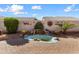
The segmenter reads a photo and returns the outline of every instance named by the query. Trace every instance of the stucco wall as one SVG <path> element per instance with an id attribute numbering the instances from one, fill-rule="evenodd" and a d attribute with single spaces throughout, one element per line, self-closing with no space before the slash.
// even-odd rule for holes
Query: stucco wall
<path id="1" fill-rule="evenodd" d="M 51 31 L 57 31 L 55 32 L 61 31 L 61 28 L 57 25 L 55 24 L 60 21 L 55 20 L 57 21 L 53 20 L 51 22 L 53 23 L 52 26 L 49 26 L 48 27 L 47 22 L 51 20 L 42 20 L 43 25 L 44 23 L 44 28 L 47 29 L 49 29 Z M 66 21 L 66 22 L 77 25 L 77 26 L 67 30 L 68 31 L 75 31 L 73 32 L 79 31 L 79 21 L 75 20 L 77 21 Z"/>
<path id="2" fill-rule="evenodd" d="M 35 25 L 37 21 L 33 20 L 19 20 L 19 26 L 18 31 L 23 30 L 33 30 L 34 29 L 34 25 Z M 24 24 L 24 23 L 28 23 L 29 24 Z"/>
<path id="3" fill-rule="evenodd" d="M 30 30 L 34 29 L 34 25 L 35 25 L 37 21 L 35 20 L 19 20 L 19 24 L 18 31 L 23 30 Z M 53 21 L 52 19 L 53 25 L 52 26 L 48 26 L 47 23 L 49 20 L 43 20 L 41 21 L 43 24 L 45 29 L 49 29 L 51 31 L 60 31 L 61 30 L 60 27 L 59 27 L 56 25 L 55 25 L 57 21 Z M 79 21 L 68 21 L 68 22 L 78 25 L 78 26 L 68 30 L 69 31 L 79 31 Z M 1 30 L 6 31 L 6 27 L 4 25 L 4 20 L 0 20 L 0 29 L 3 29 Z M 30 24 L 26 24 L 26 25 L 22 22 L 28 23 Z"/>
<path id="4" fill-rule="evenodd" d="M 44 29 L 47 29 L 51 31 L 56 31 L 57 32 L 61 30 L 61 29 L 58 25 L 54 25 L 56 24 L 56 21 L 50 21 L 53 23 L 52 26 L 48 26 L 47 22 L 50 20 L 43 20 L 42 22 L 44 26 Z"/>
<path id="5" fill-rule="evenodd" d="M 18 31 L 25 30 L 30 30 L 34 29 L 34 25 L 35 25 L 37 21 L 33 20 L 19 20 L 19 24 Z M 0 28 L 1 30 L 6 32 L 6 27 L 4 25 L 4 20 L 0 20 Z M 27 25 L 26 23 L 26 25 L 22 22 L 26 22 L 30 24 Z"/>
<path id="6" fill-rule="evenodd" d="M 0 30 L 5 31 L 6 31 L 6 27 L 4 25 L 4 20 L 0 20 Z"/>

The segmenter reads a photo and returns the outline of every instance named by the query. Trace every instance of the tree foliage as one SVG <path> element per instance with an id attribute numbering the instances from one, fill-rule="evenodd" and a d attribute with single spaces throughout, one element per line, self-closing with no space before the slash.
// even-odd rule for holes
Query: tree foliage
<path id="1" fill-rule="evenodd" d="M 6 28 L 8 33 L 16 33 L 17 31 L 19 22 L 18 21 L 16 18 L 9 17 L 5 17 L 7 18 L 4 18 L 4 24 Z"/>

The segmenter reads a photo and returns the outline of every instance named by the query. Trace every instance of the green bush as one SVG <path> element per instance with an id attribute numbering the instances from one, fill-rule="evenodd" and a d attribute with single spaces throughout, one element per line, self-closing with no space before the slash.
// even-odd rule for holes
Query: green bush
<path id="1" fill-rule="evenodd" d="M 37 22 L 34 27 L 34 29 L 38 29 L 43 30 L 44 28 L 43 24 L 41 22 Z"/>
<path id="2" fill-rule="evenodd" d="M 9 17 L 5 17 L 7 18 L 4 18 L 4 24 L 6 28 L 8 33 L 16 33 L 17 31 L 19 22 L 18 21 L 16 18 Z"/>

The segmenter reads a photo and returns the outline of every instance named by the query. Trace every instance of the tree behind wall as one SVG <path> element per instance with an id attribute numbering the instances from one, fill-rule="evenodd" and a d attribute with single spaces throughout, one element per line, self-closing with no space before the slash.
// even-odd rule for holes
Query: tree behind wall
<path id="1" fill-rule="evenodd" d="M 46 32 L 43 31 L 44 27 L 42 23 L 39 21 L 35 24 L 34 28 L 35 30 L 35 34 L 44 34 Z"/>
<path id="2" fill-rule="evenodd" d="M 34 29 L 38 29 L 43 30 L 44 28 L 43 24 L 39 21 L 40 22 L 38 22 L 35 24 Z"/>
<path id="3" fill-rule="evenodd" d="M 16 18 L 9 17 L 5 17 L 7 18 L 4 18 L 4 24 L 6 28 L 8 33 L 16 33 L 17 31 L 19 22 L 18 21 Z"/>

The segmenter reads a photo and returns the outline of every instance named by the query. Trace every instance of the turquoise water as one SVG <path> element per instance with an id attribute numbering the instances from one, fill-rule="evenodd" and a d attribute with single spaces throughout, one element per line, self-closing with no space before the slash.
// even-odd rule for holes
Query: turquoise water
<path id="1" fill-rule="evenodd" d="M 28 35 L 30 36 L 25 35 L 24 38 L 27 39 L 31 40 L 34 39 L 40 39 L 51 40 L 52 38 L 52 36 L 46 35 Z"/>

